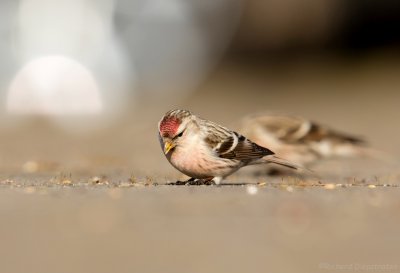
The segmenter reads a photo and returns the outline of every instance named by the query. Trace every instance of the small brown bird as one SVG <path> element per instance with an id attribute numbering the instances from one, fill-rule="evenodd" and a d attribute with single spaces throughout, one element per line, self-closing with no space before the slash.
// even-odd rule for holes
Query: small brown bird
<path id="1" fill-rule="evenodd" d="M 280 115 L 253 115 L 245 118 L 242 123 L 241 132 L 246 135 L 259 145 L 268 147 L 275 151 L 276 153 L 290 161 L 298 163 L 304 166 L 309 166 L 321 159 L 325 159 L 335 157 L 355 157 L 368 156 L 379 157 L 379 152 L 371 149 L 367 147 L 365 141 L 361 138 L 348 134 L 337 131 L 328 127 L 300 117 Z"/>
<path id="2" fill-rule="evenodd" d="M 244 166 L 267 163 L 273 163 L 296 169 L 301 168 L 300 166 L 278 157 L 274 155 L 275 153 L 269 149 L 256 144 L 242 135 L 239 134 L 213 122 L 199 117 L 186 110 L 171 110 L 164 115 L 158 124 L 159 140 L 165 155 L 171 164 L 177 169 L 183 173 L 191 177 L 190 182 L 194 181 L 195 179 L 202 180 L 206 183 L 212 182 L 219 184 L 221 180 L 235 172 Z"/>

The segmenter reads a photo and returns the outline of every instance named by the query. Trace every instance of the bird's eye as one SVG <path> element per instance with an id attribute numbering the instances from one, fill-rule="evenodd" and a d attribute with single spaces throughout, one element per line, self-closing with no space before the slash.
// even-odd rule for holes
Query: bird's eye
<path id="1" fill-rule="evenodd" d="M 179 134 L 174 136 L 173 139 L 176 139 L 182 137 L 185 130 L 183 130 L 183 131 L 179 133 Z"/>

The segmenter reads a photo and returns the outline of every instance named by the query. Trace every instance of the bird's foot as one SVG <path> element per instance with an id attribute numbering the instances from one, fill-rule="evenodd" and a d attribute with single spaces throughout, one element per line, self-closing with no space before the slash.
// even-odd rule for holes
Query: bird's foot
<path id="1" fill-rule="evenodd" d="M 196 180 L 189 181 L 185 184 L 188 185 L 194 185 L 198 186 L 205 185 L 215 185 L 215 183 L 211 180 L 213 179 L 194 179 Z"/>
<path id="2" fill-rule="evenodd" d="M 207 179 L 209 180 L 204 180 L 204 185 L 209 185 L 209 186 L 213 185 L 217 185 L 217 183 L 212 179 Z"/>
<path id="3" fill-rule="evenodd" d="M 167 185 L 189 185 L 187 184 L 195 181 L 195 178 L 191 178 L 185 181 L 181 181 L 179 180 L 175 182 L 171 182 L 166 184 Z"/>
<path id="4" fill-rule="evenodd" d="M 200 179 L 190 178 L 189 180 L 185 181 L 179 181 L 167 183 L 167 185 L 192 185 L 196 186 L 207 185 L 213 185 L 217 184 L 212 179 Z"/>
<path id="5" fill-rule="evenodd" d="M 186 185 L 187 181 L 181 181 L 177 180 L 179 181 L 166 183 L 166 185 L 178 186 L 181 185 Z"/>

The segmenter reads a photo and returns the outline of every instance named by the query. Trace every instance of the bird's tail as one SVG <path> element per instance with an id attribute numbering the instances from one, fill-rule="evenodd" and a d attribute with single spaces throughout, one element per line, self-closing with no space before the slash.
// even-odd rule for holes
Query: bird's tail
<path id="1" fill-rule="evenodd" d="M 286 167 L 296 170 L 302 171 L 306 171 L 312 173 L 313 173 L 313 171 L 299 164 L 294 163 L 274 155 L 272 155 L 264 157 L 260 163 L 272 163 L 280 165 Z"/>
<path id="2" fill-rule="evenodd" d="M 302 169 L 303 167 L 299 165 L 273 155 L 265 157 L 264 156 L 265 163 L 273 163 L 290 168 L 295 169 L 295 170 Z"/>

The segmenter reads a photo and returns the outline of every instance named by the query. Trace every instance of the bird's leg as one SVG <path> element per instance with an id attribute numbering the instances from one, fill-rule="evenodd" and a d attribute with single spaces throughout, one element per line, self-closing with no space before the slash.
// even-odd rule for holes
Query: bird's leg
<path id="1" fill-rule="evenodd" d="M 187 184 L 195 181 L 195 178 L 191 177 L 191 178 L 185 181 L 179 181 L 167 183 L 167 185 L 187 185 Z"/>

